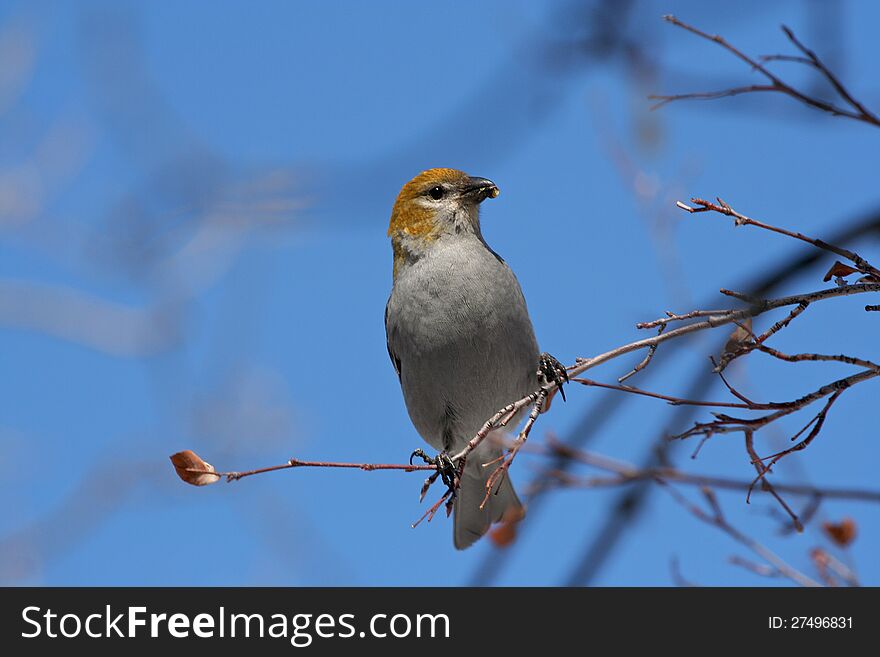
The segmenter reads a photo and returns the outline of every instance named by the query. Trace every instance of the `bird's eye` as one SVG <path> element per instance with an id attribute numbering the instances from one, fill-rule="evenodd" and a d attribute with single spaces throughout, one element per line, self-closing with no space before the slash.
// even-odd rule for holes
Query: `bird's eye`
<path id="1" fill-rule="evenodd" d="M 444 195 L 444 190 L 440 185 L 432 187 L 428 192 L 428 195 L 435 200 L 440 200 Z"/>

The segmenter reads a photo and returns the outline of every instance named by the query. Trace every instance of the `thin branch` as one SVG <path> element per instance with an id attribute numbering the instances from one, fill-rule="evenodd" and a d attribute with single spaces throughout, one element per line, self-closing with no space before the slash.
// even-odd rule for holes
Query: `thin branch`
<path id="1" fill-rule="evenodd" d="M 670 322 L 687 320 L 699 317 L 708 317 L 718 315 L 722 315 L 730 313 L 731 309 L 724 309 L 720 310 L 697 310 L 687 313 L 678 315 L 666 310 L 667 317 L 654 320 L 647 322 L 641 322 L 636 324 L 636 328 L 641 329 L 645 329 L 665 326 Z"/>
<path id="2" fill-rule="evenodd" d="M 818 248 L 834 253 L 851 261 L 859 271 L 875 279 L 880 281 L 880 271 L 857 254 L 849 250 L 803 234 L 774 226 L 746 216 L 736 211 L 727 203 L 720 198 L 716 196 L 717 204 L 700 198 L 692 198 L 691 202 L 700 207 L 692 207 L 679 202 L 678 206 L 693 214 L 710 211 L 733 217 L 737 226 L 750 225 L 806 242 Z"/>
<path id="3" fill-rule="evenodd" d="M 804 353 L 789 355 L 764 345 L 757 345 L 755 349 L 762 352 L 784 361 L 789 362 L 817 361 L 824 362 L 839 362 L 843 363 L 880 371 L 880 365 L 868 360 L 858 358 L 845 355 L 831 355 L 812 353 Z"/>
<path id="4" fill-rule="evenodd" d="M 662 18 L 668 22 L 709 41 L 716 43 L 765 77 L 769 83 L 743 86 L 719 91 L 680 94 L 674 95 L 650 95 L 649 99 L 660 101 L 651 108 L 656 109 L 675 100 L 704 99 L 714 99 L 754 92 L 777 92 L 791 97 L 810 107 L 835 115 L 856 120 L 880 127 L 880 118 L 868 110 L 851 95 L 837 78 L 821 61 L 815 54 L 800 43 L 789 28 L 783 26 L 783 30 L 792 42 L 807 58 L 802 58 L 779 55 L 764 56 L 760 58 L 764 62 L 776 60 L 796 61 L 809 64 L 824 75 L 830 82 L 844 102 L 854 109 L 851 110 L 808 95 L 785 82 L 760 62 L 746 55 L 719 35 L 711 35 L 668 14 Z"/>
<path id="5" fill-rule="evenodd" d="M 723 372 L 723 368 L 718 365 L 713 357 L 710 356 L 710 361 L 713 366 L 713 372 L 717 373 L 723 383 L 730 393 L 751 407 L 755 407 L 757 404 L 740 392 L 728 382 Z"/>
<path id="6" fill-rule="evenodd" d="M 855 109 L 863 119 L 876 125 L 880 125 L 880 119 L 875 115 L 864 107 L 859 101 L 855 99 L 839 80 L 825 65 L 813 51 L 805 47 L 796 37 L 791 29 L 783 24 L 782 29 L 791 42 L 802 52 L 806 55 L 806 59 L 811 65 L 822 73 L 835 89 L 842 99 Z"/>
<path id="7" fill-rule="evenodd" d="M 481 510 L 495 490 L 496 494 L 513 461 L 525 443 L 532 429 L 548 398 L 548 390 L 542 389 L 538 394 L 537 398 L 523 428 L 505 456 L 501 458 L 501 463 L 487 480 L 485 495 L 480 505 Z M 493 463 L 487 463 L 482 466 L 487 467 Z"/>
<path id="8" fill-rule="evenodd" d="M 706 423 L 696 423 L 691 429 L 671 437 L 670 440 L 681 440 L 696 435 L 710 435 L 720 433 L 742 432 L 746 430 L 757 430 L 779 419 L 802 409 L 816 401 L 830 395 L 836 397 L 849 387 L 866 380 L 880 376 L 880 370 L 868 369 L 824 385 L 814 391 L 795 400 L 788 402 L 776 403 L 775 407 L 779 409 L 775 412 L 755 418 L 742 418 L 734 417 L 720 413 L 714 413 L 716 420 Z M 803 449 L 806 445 L 797 448 Z M 790 453 L 791 449 L 785 452 Z"/>
<path id="9" fill-rule="evenodd" d="M 694 588 L 699 586 L 699 585 L 686 578 L 682 575 L 678 559 L 674 556 L 670 562 L 670 574 L 677 587 Z"/>
<path id="10" fill-rule="evenodd" d="M 649 346 L 648 352 L 642 361 L 638 364 L 628 373 L 618 378 L 618 383 L 622 383 L 629 378 L 648 366 L 656 351 L 658 345 Z M 663 333 L 666 325 L 661 325 L 658 331 L 658 335 Z"/>
<path id="11" fill-rule="evenodd" d="M 764 476 L 761 481 L 762 490 L 772 495 L 788 515 L 792 525 L 798 533 L 803 532 L 803 524 L 797 515 L 783 499 L 776 490 L 773 484 Z M 754 431 L 750 430 L 745 430 L 745 446 L 751 462 L 760 476 L 762 467 L 760 458 L 755 450 L 753 442 L 754 436 Z M 750 484 L 746 498 L 747 503 L 749 503 L 751 493 L 753 489 L 753 484 Z"/>
<path id="12" fill-rule="evenodd" d="M 437 502 L 428 509 L 424 513 L 418 520 L 411 524 L 411 528 L 416 528 L 426 517 L 428 522 L 431 522 L 436 513 L 442 505 L 446 504 L 446 513 L 448 518 L 452 511 L 452 506 L 451 489 L 447 489 Z M 424 496 L 422 495 L 422 500 Z"/>
<path id="13" fill-rule="evenodd" d="M 754 409 L 756 404 L 750 403 L 741 403 L 708 401 L 687 399 L 648 391 L 633 387 L 603 383 L 591 379 L 579 377 L 573 377 L 569 381 L 586 386 L 598 387 L 628 393 L 639 395 L 662 400 L 674 406 L 684 405 L 749 409 Z M 771 405 L 761 405 L 767 408 L 775 407 Z"/>
<path id="14" fill-rule="evenodd" d="M 388 470 L 397 470 L 408 472 L 430 470 L 437 470 L 434 465 L 386 464 L 339 462 L 311 461 L 304 461 L 292 458 L 287 463 L 245 471 L 216 472 L 197 468 L 186 468 L 185 471 L 192 474 L 215 475 L 219 477 L 225 477 L 228 482 L 236 481 L 246 477 L 281 470 L 304 467 L 329 468 L 358 469 L 365 471 Z"/>
<path id="15" fill-rule="evenodd" d="M 671 486 L 663 486 L 674 500 L 700 520 L 723 531 L 735 540 L 748 548 L 777 570 L 780 574 L 805 587 L 818 587 L 822 585 L 788 564 L 781 558 L 762 544 L 741 532 L 727 522 L 713 493 L 710 488 L 703 488 L 702 492 L 712 511 L 711 515 L 688 500 Z"/>
<path id="16" fill-rule="evenodd" d="M 611 473 L 613 477 L 582 477 L 553 470 L 544 472 L 560 486 L 568 488 L 599 488 L 619 486 L 640 481 L 654 481 L 734 491 L 747 492 L 752 484 L 751 480 L 688 473 L 676 468 L 668 467 L 639 468 L 633 464 L 588 451 L 576 449 L 548 437 L 546 447 L 534 447 L 529 451 L 540 455 L 560 457 Z M 777 492 L 814 499 L 842 499 L 875 503 L 880 502 L 880 490 L 872 490 L 826 487 L 776 482 L 773 486 Z"/>
<path id="17" fill-rule="evenodd" d="M 677 94 L 663 95 L 652 94 L 647 97 L 651 100 L 659 101 L 649 107 L 650 110 L 656 110 L 671 102 L 683 100 L 714 100 L 722 98 L 736 96 L 748 93 L 763 92 L 771 92 L 780 91 L 779 87 L 772 85 L 760 85 L 756 84 L 710 92 L 697 92 Z"/>
<path id="18" fill-rule="evenodd" d="M 841 395 L 845 388 L 841 388 L 831 395 L 825 405 L 808 425 L 791 439 L 794 440 L 808 427 L 813 423 L 813 428 L 805 439 L 791 447 L 781 451 L 769 457 L 765 457 L 756 461 L 759 463 L 769 459 L 769 463 L 765 464 L 763 468 L 759 473 L 752 485 L 753 486 L 759 481 L 764 479 L 776 463 L 784 457 L 792 453 L 805 449 L 812 442 L 822 429 L 827 416 L 828 411 L 834 403 Z"/>
<path id="19" fill-rule="evenodd" d="M 809 58 L 790 55 L 772 54 L 774 55 L 763 55 L 758 58 L 763 62 L 778 61 L 791 62 L 807 65 L 815 68 L 815 64 Z"/>
<path id="20" fill-rule="evenodd" d="M 848 586 L 855 587 L 861 586 L 855 572 L 839 560 L 825 550 L 818 548 L 814 548 L 809 555 L 815 564 L 823 579 L 831 579 L 831 574 L 835 575 L 845 582 Z"/>
<path id="21" fill-rule="evenodd" d="M 762 577 L 775 578 L 782 576 L 778 569 L 768 565 L 756 563 L 739 556 L 731 556 L 728 560 L 731 564 L 736 565 Z"/>
<path id="22" fill-rule="evenodd" d="M 802 313 L 808 308 L 809 304 L 808 302 L 803 302 L 790 312 L 786 318 L 777 322 L 761 335 L 753 338 L 756 344 L 760 344 L 764 342 L 770 337 L 782 329 L 787 327 L 791 322 L 794 319 Z"/>

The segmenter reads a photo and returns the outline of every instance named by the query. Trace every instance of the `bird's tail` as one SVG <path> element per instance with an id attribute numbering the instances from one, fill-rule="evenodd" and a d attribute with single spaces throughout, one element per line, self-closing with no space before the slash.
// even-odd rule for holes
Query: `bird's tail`
<path id="1" fill-rule="evenodd" d="M 457 549 L 464 549 L 470 546 L 488 531 L 492 523 L 507 519 L 521 519 L 525 513 L 507 472 L 502 482 L 490 496 L 481 510 L 480 506 L 485 496 L 487 482 L 495 468 L 491 466 L 483 468 L 479 462 L 466 466 L 454 506 L 454 544 Z"/>

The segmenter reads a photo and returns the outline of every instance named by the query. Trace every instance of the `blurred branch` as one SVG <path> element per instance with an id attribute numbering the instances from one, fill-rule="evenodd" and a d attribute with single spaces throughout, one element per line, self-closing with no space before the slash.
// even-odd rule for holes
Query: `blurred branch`
<path id="1" fill-rule="evenodd" d="M 545 470 L 546 478 L 553 482 L 549 487 L 568 488 L 600 488 L 623 485 L 641 481 L 652 481 L 746 492 L 750 490 L 753 484 L 751 480 L 688 473 L 670 466 L 654 467 L 641 467 L 589 451 L 572 448 L 548 436 L 547 446 L 530 451 L 545 456 L 555 456 L 612 473 L 612 477 L 583 477 L 555 470 Z M 773 487 L 780 492 L 818 499 L 844 499 L 868 502 L 880 502 L 880 490 L 871 490 L 848 488 L 822 487 L 798 484 L 776 483 Z"/>
<path id="2" fill-rule="evenodd" d="M 747 64 L 766 78 L 769 84 L 759 84 L 734 87 L 718 91 L 689 93 L 670 95 L 650 95 L 649 99 L 660 101 L 651 108 L 656 109 L 671 102 L 681 100 L 709 100 L 749 93 L 764 92 L 775 92 L 787 95 L 806 105 L 833 115 L 846 117 L 880 127 L 880 119 L 856 100 L 839 80 L 824 64 L 814 52 L 805 47 L 788 27 L 782 25 L 782 30 L 804 57 L 792 57 L 781 55 L 763 56 L 762 61 L 777 61 L 781 60 L 805 64 L 818 71 L 829 81 L 843 102 L 849 108 L 826 101 L 807 94 L 788 84 L 758 61 L 746 55 L 719 35 L 712 35 L 679 20 L 670 14 L 663 18 L 674 25 L 712 42 L 716 43 Z"/>
<path id="3" fill-rule="evenodd" d="M 858 578 L 855 572 L 846 565 L 825 550 L 820 548 L 816 548 L 811 551 L 810 556 L 816 567 L 821 578 L 830 586 L 837 586 L 838 584 L 834 577 L 838 577 L 848 586 L 860 586 Z"/>
<path id="4" fill-rule="evenodd" d="M 809 237 L 801 233 L 770 225 L 748 217 L 736 211 L 728 204 L 718 197 L 717 204 L 698 198 L 692 198 L 691 202 L 699 207 L 695 208 L 680 202 L 677 203 L 678 207 L 692 214 L 711 211 L 735 218 L 735 226 L 750 225 L 806 242 L 818 248 L 834 253 L 851 261 L 858 270 L 876 282 L 880 282 L 880 271 L 854 252 L 816 238 Z M 830 279 L 826 277 L 826 281 Z"/>
<path id="5" fill-rule="evenodd" d="M 805 587 L 819 587 L 820 583 L 800 572 L 762 544 L 738 530 L 727 521 L 715 496 L 710 488 L 702 488 L 702 494 L 709 508 L 709 512 L 691 502 L 671 486 L 664 487 L 676 502 L 701 521 L 717 528 L 758 555 L 780 574 Z"/>
<path id="6" fill-rule="evenodd" d="M 0 281 L 0 326 L 35 331 L 82 344 L 100 351 L 119 356 L 136 357 L 148 356 L 167 349 L 179 339 L 178 319 L 170 303 L 168 307 L 136 308 L 123 306 L 65 287 L 45 285 L 22 281 Z"/>

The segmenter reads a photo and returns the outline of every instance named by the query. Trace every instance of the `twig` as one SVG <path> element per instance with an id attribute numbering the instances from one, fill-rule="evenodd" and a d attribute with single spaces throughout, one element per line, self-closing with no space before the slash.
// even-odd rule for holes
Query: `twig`
<path id="1" fill-rule="evenodd" d="M 819 571 L 821 576 L 830 578 L 831 573 L 841 578 L 848 586 L 857 587 L 860 585 L 857 575 L 847 566 L 824 549 L 820 548 L 815 548 L 811 551 L 810 556 Z"/>
<path id="2" fill-rule="evenodd" d="M 412 528 L 416 528 L 421 522 L 427 518 L 428 522 L 432 520 L 436 513 L 445 502 L 447 506 L 447 518 L 450 514 L 452 509 L 451 490 L 447 489 L 437 502 L 424 512 L 422 516 L 411 525 Z"/>
<path id="3" fill-rule="evenodd" d="M 710 435 L 716 433 L 722 433 L 741 432 L 747 429 L 757 430 L 783 417 L 802 409 L 816 401 L 830 395 L 837 396 L 851 386 L 866 380 L 880 376 L 880 370 L 868 369 L 824 385 L 816 390 L 793 401 L 778 403 L 775 407 L 779 409 L 772 413 L 755 418 L 739 418 L 719 413 L 714 413 L 716 420 L 708 423 L 697 423 L 691 429 L 671 437 L 670 440 L 679 440 L 688 438 L 695 435 Z M 785 451 L 790 454 L 790 449 Z"/>
<path id="4" fill-rule="evenodd" d="M 670 562 L 670 570 L 672 578 L 678 588 L 679 587 L 691 588 L 700 586 L 690 580 L 685 578 L 681 573 L 679 561 L 676 557 L 673 557 Z"/>
<path id="5" fill-rule="evenodd" d="M 741 400 L 751 408 L 754 408 L 757 404 L 740 392 L 730 384 L 724 375 L 723 368 L 718 365 L 713 357 L 710 356 L 710 361 L 713 366 L 713 372 L 717 373 L 725 386 L 731 394 Z"/>
<path id="6" fill-rule="evenodd" d="M 755 344 L 761 344 L 774 334 L 780 330 L 787 327 L 791 322 L 795 318 L 806 310 L 809 305 L 809 302 L 803 302 L 790 312 L 786 318 L 777 322 L 761 335 L 754 338 Z"/>
<path id="7" fill-rule="evenodd" d="M 762 544 L 741 532 L 727 522 L 715 497 L 710 488 L 703 488 L 702 492 L 712 512 L 711 514 L 692 503 L 671 486 L 664 486 L 674 500 L 700 520 L 723 531 L 735 540 L 748 548 L 777 570 L 780 574 L 805 587 L 817 587 L 822 585 L 788 564 L 781 558 Z"/>
<path id="8" fill-rule="evenodd" d="M 667 95 L 649 95 L 648 99 L 660 101 L 650 107 L 651 110 L 656 110 L 671 102 L 682 100 L 714 100 L 722 98 L 736 96 L 748 93 L 781 91 L 779 88 L 773 85 L 765 85 L 755 84 L 709 92 L 697 92 Z"/>
<path id="9" fill-rule="evenodd" d="M 579 488 L 594 488 L 625 485 L 633 482 L 651 480 L 725 490 L 747 492 L 752 484 L 752 480 L 694 474 L 670 467 L 639 468 L 632 464 L 588 451 L 576 449 L 548 437 L 546 448 L 533 447 L 531 451 L 543 455 L 560 457 L 614 474 L 614 477 L 591 477 L 587 478 L 551 471 L 544 472 L 564 487 Z M 849 489 L 782 483 L 776 482 L 773 486 L 778 492 L 815 499 L 843 499 L 867 502 L 880 502 L 880 490 Z"/>
<path id="10" fill-rule="evenodd" d="M 782 27 L 788 37 L 805 55 L 810 65 L 821 72 L 831 83 L 841 97 L 853 110 L 808 95 L 791 86 L 758 61 L 746 55 L 719 35 L 711 35 L 697 28 L 683 22 L 671 15 L 662 17 L 667 21 L 702 38 L 716 43 L 765 77 L 770 84 L 758 84 L 736 87 L 720 91 L 691 93 L 668 95 L 652 95 L 647 98 L 659 101 L 650 109 L 657 109 L 673 101 L 697 99 L 708 100 L 755 92 L 777 92 L 792 97 L 808 106 L 831 114 L 856 120 L 880 127 L 880 119 L 856 100 L 813 52 L 805 48 L 795 37 L 789 28 Z M 761 57 L 763 61 L 781 60 L 807 62 L 803 59 L 779 55 Z"/>
<path id="11" fill-rule="evenodd" d="M 808 427 L 813 423 L 813 428 L 804 440 L 785 450 L 783 450 L 769 457 L 764 457 L 764 459 L 758 459 L 757 463 L 761 463 L 765 460 L 770 459 L 759 473 L 752 485 L 753 486 L 759 481 L 764 479 L 774 465 L 784 457 L 790 454 L 804 449 L 812 442 L 822 429 L 827 416 L 827 412 L 842 393 L 845 388 L 841 388 L 831 395 L 825 405 L 807 426 L 791 439 L 794 440 Z"/>
<path id="12" fill-rule="evenodd" d="M 538 395 L 523 427 L 518 436 L 499 465 L 487 480 L 485 495 L 480 505 L 480 510 L 484 507 L 493 491 L 497 492 L 496 485 L 500 486 L 513 461 L 525 443 L 531 431 L 547 400 L 549 392 L 545 389 L 538 391 Z M 483 467 L 491 466 L 491 463 L 483 464 Z"/>
<path id="13" fill-rule="evenodd" d="M 788 515 L 791 520 L 792 525 L 798 533 L 803 532 L 803 524 L 796 514 L 777 492 L 775 488 L 765 476 L 761 481 L 762 489 L 773 496 Z M 750 430 L 744 431 L 745 439 L 745 446 L 751 462 L 760 476 L 762 476 L 761 469 L 761 461 L 753 446 L 754 431 Z M 750 497 L 754 484 L 750 484 L 746 498 L 746 502 L 750 503 Z"/>
<path id="14" fill-rule="evenodd" d="M 597 387 L 639 395 L 662 400 L 674 406 L 681 405 L 687 405 L 713 407 L 720 407 L 750 409 L 754 408 L 754 404 L 696 400 L 686 399 L 648 391 L 633 387 L 603 383 L 591 379 L 580 377 L 573 377 L 569 381 L 587 386 Z"/>
<path id="15" fill-rule="evenodd" d="M 825 65 L 813 51 L 805 47 L 796 37 L 791 29 L 783 24 L 782 29 L 791 42 L 807 57 L 803 58 L 790 57 L 789 61 L 799 61 L 803 63 L 808 63 L 821 72 L 835 89 L 842 99 L 853 107 L 865 121 L 876 125 L 880 125 L 880 119 L 875 115 L 864 107 L 859 101 L 855 99 L 839 80 Z"/>
<path id="16" fill-rule="evenodd" d="M 673 313 L 669 311 L 666 312 L 667 317 L 654 320 L 647 322 L 641 322 L 636 324 L 636 328 L 643 329 L 654 328 L 660 326 L 666 326 L 669 322 L 680 321 L 701 317 L 708 317 L 718 315 L 724 315 L 733 312 L 729 309 L 721 310 L 698 310 L 679 315 Z"/>
<path id="17" fill-rule="evenodd" d="M 869 369 L 880 370 L 880 365 L 868 360 L 858 358 L 845 355 L 831 355 L 812 353 L 804 353 L 789 355 L 764 345 L 757 345 L 755 349 L 762 352 L 784 361 L 789 362 L 817 361 L 822 362 L 839 362 L 851 365 L 855 365 Z"/>
<path id="18" fill-rule="evenodd" d="M 387 470 L 400 470 L 406 472 L 429 470 L 437 470 L 434 465 L 386 464 L 339 462 L 309 461 L 301 461 L 292 457 L 287 463 L 245 471 L 217 472 L 195 468 L 186 468 L 185 471 L 194 474 L 215 475 L 219 477 L 225 477 L 228 482 L 236 481 L 246 477 L 281 470 L 304 467 L 358 469 L 366 471 Z"/>
<path id="19" fill-rule="evenodd" d="M 626 380 L 646 367 L 652 359 L 656 351 L 658 345 L 656 344 L 648 348 L 648 352 L 643 360 L 638 364 L 628 373 L 618 378 L 618 383 L 622 383 Z M 658 335 L 664 331 L 666 325 L 661 325 L 658 331 Z"/>
<path id="20" fill-rule="evenodd" d="M 761 55 L 759 58 L 762 62 L 777 61 L 793 62 L 815 67 L 814 63 L 807 58 L 798 56 L 774 54 L 775 55 Z"/>
<path id="21" fill-rule="evenodd" d="M 731 556 L 728 560 L 731 564 L 739 566 L 753 573 L 763 577 L 774 578 L 782 576 L 778 569 L 764 564 L 759 564 L 738 556 Z"/>
<path id="22" fill-rule="evenodd" d="M 716 197 L 717 203 L 694 197 L 690 201 L 699 207 L 692 207 L 679 202 L 678 206 L 693 214 L 702 212 L 711 211 L 733 217 L 737 226 L 750 225 L 806 242 L 818 248 L 834 253 L 851 261 L 858 270 L 871 277 L 880 280 L 880 271 L 857 254 L 849 250 L 826 242 L 820 239 L 810 237 L 798 232 L 791 231 L 756 220 L 739 213 L 719 197 Z"/>

